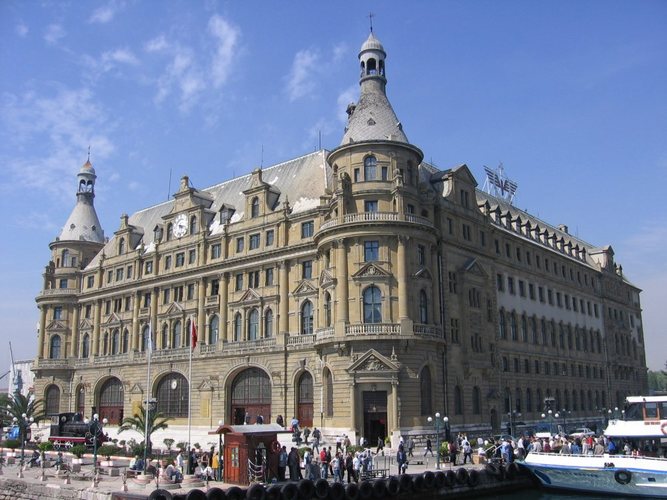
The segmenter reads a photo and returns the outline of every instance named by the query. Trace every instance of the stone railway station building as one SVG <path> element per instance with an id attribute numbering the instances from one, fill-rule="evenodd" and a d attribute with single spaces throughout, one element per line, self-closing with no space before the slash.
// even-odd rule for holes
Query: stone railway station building
<path id="1" fill-rule="evenodd" d="M 429 429 L 426 418 L 438 411 L 448 416 L 453 430 L 498 432 L 510 415 L 526 422 L 539 422 L 545 400 L 582 422 L 622 403 L 625 396 L 646 391 L 646 370 L 639 289 L 627 279 L 610 246 L 596 247 L 511 205 L 508 201 L 482 191 L 466 165 L 442 171 L 424 161 L 422 150 L 410 143 L 386 95 L 386 51 L 372 32 L 359 51 L 361 95 L 357 104 L 348 106 L 348 122 L 340 145 L 331 151 L 322 150 L 199 190 L 184 176 L 172 200 L 120 218 L 118 229 L 106 239 L 93 204 L 97 174 L 89 161 L 77 173 L 76 204 L 60 235 L 50 244 L 51 256 L 37 301 L 40 313 L 38 353 L 33 365 L 36 395 L 45 399 L 48 412 L 98 413 L 114 424 L 136 411 L 147 397 L 157 399 L 157 409 L 175 418 L 172 427 L 186 426 L 191 392 L 193 429 L 203 435 L 220 421 L 237 424 L 262 414 L 265 422 L 297 416 L 303 426 L 321 426 L 325 435 L 345 434 L 370 440 Z M 191 321 L 197 325 L 198 342 L 193 352 L 192 379 L 188 379 Z M 152 331 L 151 380 L 147 386 L 147 359 Z"/>

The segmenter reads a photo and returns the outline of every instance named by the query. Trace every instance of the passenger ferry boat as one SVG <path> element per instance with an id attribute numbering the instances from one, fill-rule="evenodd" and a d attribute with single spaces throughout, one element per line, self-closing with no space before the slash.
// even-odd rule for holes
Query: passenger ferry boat
<path id="1" fill-rule="evenodd" d="M 534 474 L 544 487 L 590 493 L 618 495 L 626 497 L 640 497 L 667 498 L 667 396 L 627 397 L 623 419 L 612 419 L 604 432 L 605 436 L 613 440 L 617 447 L 618 454 L 588 455 L 578 455 L 550 453 L 529 453 L 524 461 L 520 463 Z M 623 455 L 623 449 L 627 441 L 636 453 L 632 455 Z"/>

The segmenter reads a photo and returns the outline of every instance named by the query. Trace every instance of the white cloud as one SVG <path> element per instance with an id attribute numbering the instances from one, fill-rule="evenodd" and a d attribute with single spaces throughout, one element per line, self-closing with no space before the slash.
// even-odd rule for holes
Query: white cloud
<path id="1" fill-rule="evenodd" d="M 111 1 L 106 5 L 95 9 L 89 18 L 87 22 L 92 23 L 105 24 L 113 20 L 113 19 L 118 12 L 124 6 L 124 2 L 115 1 Z"/>
<path id="2" fill-rule="evenodd" d="M 103 53 L 102 58 L 103 62 L 112 62 L 126 64 L 131 65 L 135 65 L 139 64 L 139 61 L 132 51 L 128 49 L 124 48 L 125 49 L 118 49 L 110 51 Z"/>
<path id="3" fill-rule="evenodd" d="M 4 187 L 9 185 L 33 188 L 49 194 L 66 197 L 71 195 L 72 176 L 84 162 L 87 149 L 90 144 L 94 161 L 109 158 L 115 148 L 110 136 L 110 129 L 104 112 L 89 89 L 73 89 L 61 88 L 53 96 L 41 96 L 29 91 L 19 95 L 5 94 L 0 105 L 0 138 L 11 144 L 10 150 L 16 151 L 16 156 L 3 156 L 0 162 L 8 167 L 9 175 L 0 181 Z M 40 154 L 32 154 L 32 145 L 41 144 Z"/>
<path id="4" fill-rule="evenodd" d="M 334 63 L 341 61 L 346 54 L 347 50 L 348 47 L 346 43 L 342 42 L 334 46 L 332 58 Z"/>
<path id="5" fill-rule="evenodd" d="M 218 15 L 214 15 L 209 21 L 208 29 L 211 34 L 217 41 L 217 45 L 211 66 L 211 73 L 213 81 L 213 86 L 216 88 L 220 87 L 228 78 L 235 53 L 238 40 L 240 34 L 240 30 Z"/>
<path id="6" fill-rule="evenodd" d="M 319 57 L 318 52 L 314 50 L 306 49 L 298 51 L 294 58 L 291 70 L 287 78 L 287 92 L 291 102 L 309 95 L 315 90 L 315 82 L 313 75 L 317 68 L 316 63 Z"/>
<path id="7" fill-rule="evenodd" d="M 48 26 L 44 35 L 44 39 L 47 43 L 51 44 L 55 44 L 61 39 L 66 36 L 66 32 L 62 26 L 58 24 L 52 24 Z"/>
<path id="8" fill-rule="evenodd" d="M 21 22 L 20 23 L 16 25 L 15 30 L 16 34 L 21 37 L 26 37 L 29 31 L 28 27 L 25 23 Z"/>
<path id="9" fill-rule="evenodd" d="M 160 52 L 165 50 L 169 47 L 169 43 L 167 41 L 164 35 L 160 35 L 150 40 L 144 45 L 144 49 L 148 52 Z"/>

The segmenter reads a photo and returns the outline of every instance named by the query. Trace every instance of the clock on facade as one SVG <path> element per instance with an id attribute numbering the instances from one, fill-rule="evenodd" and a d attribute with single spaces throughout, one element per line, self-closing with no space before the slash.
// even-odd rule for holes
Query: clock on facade
<path id="1" fill-rule="evenodd" d="M 174 220 L 172 232 L 175 237 L 179 238 L 185 235 L 187 232 L 188 227 L 187 222 L 187 218 L 185 214 L 179 214 Z"/>

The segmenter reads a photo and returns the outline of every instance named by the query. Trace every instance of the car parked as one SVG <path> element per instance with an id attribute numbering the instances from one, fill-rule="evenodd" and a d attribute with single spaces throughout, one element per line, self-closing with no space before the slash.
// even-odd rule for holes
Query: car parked
<path id="1" fill-rule="evenodd" d="M 591 428 L 585 427 L 575 428 L 572 432 L 569 433 L 569 437 L 574 438 L 582 438 L 592 436 L 596 435 L 595 434 L 595 432 L 590 429 Z"/>

